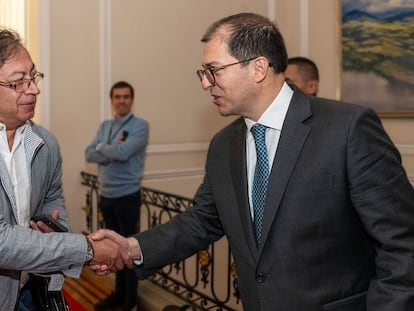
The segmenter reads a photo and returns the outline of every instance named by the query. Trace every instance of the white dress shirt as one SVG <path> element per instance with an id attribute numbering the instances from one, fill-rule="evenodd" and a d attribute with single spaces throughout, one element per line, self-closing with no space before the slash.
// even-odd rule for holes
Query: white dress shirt
<path id="1" fill-rule="evenodd" d="M 254 218 L 254 215 L 252 207 L 252 187 L 256 161 L 256 157 L 255 140 L 250 130 L 253 125 L 257 123 L 264 125 L 269 128 L 266 131 L 266 148 L 267 148 L 270 172 L 272 167 L 283 125 L 289 106 L 294 91 L 289 87 L 287 83 L 284 83 L 279 93 L 268 108 L 264 112 L 257 122 L 255 122 L 247 118 L 244 118 L 247 127 L 246 140 L 247 178 L 248 182 L 249 200 L 252 219 Z"/>

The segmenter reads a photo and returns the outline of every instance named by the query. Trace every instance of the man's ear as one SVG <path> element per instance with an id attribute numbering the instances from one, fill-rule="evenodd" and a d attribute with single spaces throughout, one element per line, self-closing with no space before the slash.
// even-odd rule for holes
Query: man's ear
<path id="1" fill-rule="evenodd" d="M 270 65 L 269 67 L 269 62 L 266 58 L 261 56 L 262 57 L 257 57 L 256 59 L 252 60 L 254 67 L 255 74 L 255 78 L 256 82 L 260 82 L 264 80 L 265 79 L 267 75 L 269 70 L 271 70 Z"/>
<path id="2" fill-rule="evenodd" d="M 316 80 L 309 80 L 307 84 L 307 93 L 310 94 L 314 94 L 316 96 L 318 92 L 319 84 L 320 83 Z"/>

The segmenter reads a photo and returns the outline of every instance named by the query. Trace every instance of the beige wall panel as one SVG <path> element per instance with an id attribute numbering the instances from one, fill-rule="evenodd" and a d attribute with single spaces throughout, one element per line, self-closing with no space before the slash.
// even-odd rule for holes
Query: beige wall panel
<path id="1" fill-rule="evenodd" d="M 51 113 L 50 128 L 57 137 L 60 143 L 63 160 L 63 172 L 64 192 L 70 218 L 74 231 L 80 231 L 84 218 L 81 207 L 84 203 L 84 196 L 80 194 L 80 171 L 84 169 L 85 164 L 83 151 L 96 131 L 96 126 L 100 120 L 100 100 L 99 79 L 100 75 L 99 52 L 99 0 L 66 0 L 64 1 L 50 1 L 51 23 L 51 72 L 47 79 L 51 79 L 51 101 L 50 105 Z"/>
<path id="2" fill-rule="evenodd" d="M 88 0 L 50 1 L 50 74 L 46 77 L 51 83 L 50 128 L 60 141 L 64 163 L 63 171 L 64 189 L 70 218 L 75 231 L 81 231 L 84 226 L 84 216 L 81 207 L 84 203 L 84 189 L 80 184 L 80 170 L 96 173 L 96 166 L 84 162 L 84 149 L 95 134 L 101 120 L 103 96 L 108 97 L 108 90 L 101 90 L 101 80 L 108 71 L 110 83 L 122 79 L 131 82 L 136 89 L 135 113 L 150 121 L 150 146 L 146 161 L 144 185 L 154 188 L 186 196 L 192 196 L 202 178 L 206 149 L 190 148 L 183 152 L 182 145 L 203 144 L 207 145 L 213 134 L 234 119 L 221 117 L 211 102 L 208 93 L 202 90 L 194 71 L 200 67 L 202 48 L 201 37 L 208 25 L 219 18 L 236 12 L 253 11 L 274 18 L 285 39 L 289 55 L 298 55 L 305 51 L 318 65 L 321 75 L 320 96 L 334 98 L 338 96 L 337 87 L 340 83 L 340 55 L 338 43 L 338 1 L 328 0 L 223 1 L 215 0 L 204 2 L 189 0 L 167 1 L 156 0 L 150 1 L 125 0 L 119 1 Z M 413 119 L 383 119 L 384 126 L 401 151 L 409 176 L 414 176 L 414 155 Z M 102 26 L 109 25 L 110 37 L 102 36 L 101 12 L 103 3 L 110 3 L 110 19 Z M 101 51 L 102 38 L 109 38 L 110 51 Z M 103 52 L 110 56 L 108 63 L 101 62 Z M 159 152 L 164 146 L 168 146 L 169 152 Z"/>
<path id="3" fill-rule="evenodd" d="M 319 96 L 338 99 L 337 83 L 339 76 L 339 61 L 338 63 L 339 49 L 338 32 L 339 2 L 330 0 L 292 0 L 290 1 L 277 1 L 276 16 L 276 22 L 280 28 L 285 41 L 289 57 L 298 56 L 303 56 L 311 58 L 317 64 L 320 74 L 320 85 Z"/>
<path id="4" fill-rule="evenodd" d="M 191 0 L 167 1 L 156 0 L 146 1 L 112 1 L 112 48 L 112 80 L 124 79 L 132 82 L 137 90 L 135 112 L 150 121 L 150 135 L 152 144 L 179 142 L 209 141 L 210 137 L 232 119 L 219 116 L 208 95 L 202 88 L 195 72 L 200 67 L 202 48 L 201 37 L 209 24 L 221 17 L 241 11 L 255 11 L 263 14 L 267 13 L 267 1 L 221 1 L 195 2 Z"/>
<path id="5" fill-rule="evenodd" d="M 279 28 L 282 34 L 287 48 L 288 56 L 297 56 L 301 54 L 300 29 L 301 20 L 300 11 L 300 0 L 292 0 L 288 1 L 276 1 L 276 15 L 274 21 Z"/>
<path id="6" fill-rule="evenodd" d="M 339 99 L 338 84 L 340 73 L 339 73 L 341 62 L 340 53 L 339 31 L 340 23 L 339 25 L 340 10 L 337 1 L 327 0 L 313 0 L 309 7 L 309 36 L 308 40 L 309 44 L 309 56 L 318 66 L 320 77 L 320 83 L 319 96 L 321 96 L 335 99 Z"/>
<path id="7" fill-rule="evenodd" d="M 253 11 L 267 15 L 267 1 L 213 1 L 202 3 L 188 0 L 172 1 L 109 1 L 111 19 L 103 21 L 110 24 L 110 36 L 103 34 L 104 27 L 100 21 L 104 2 L 97 0 L 84 1 L 78 0 L 66 1 L 50 1 L 51 49 L 51 81 L 50 128 L 60 141 L 64 163 L 63 170 L 64 189 L 69 215 L 75 231 L 80 231 L 84 225 L 84 215 L 80 208 L 84 203 L 85 190 L 80 184 L 79 172 L 83 170 L 96 174 L 96 166 L 84 162 L 84 149 L 95 134 L 101 120 L 102 106 L 102 96 L 108 96 L 108 90 L 101 90 L 101 80 L 108 67 L 111 74 L 110 83 L 123 79 L 131 82 L 136 89 L 135 113 L 150 121 L 150 145 L 177 144 L 193 142 L 207 143 L 215 132 L 233 120 L 219 116 L 209 97 L 208 93 L 202 90 L 195 74 L 200 65 L 202 46 L 200 39 L 207 26 L 220 17 L 242 11 Z M 198 172 L 192 177 L 182 177 L 182 186 L 175 178 L 159 179 L 153 177 L 159 173 L 178 172 L 200 170 L 204 165 L 204 154 L 191 157 L 191 149 L 188 154 L 148 154 L 146 162 L 146 172 L 149 167 L 152 178 L 144 181 L 161 190 L 172 190 L 179 194 L 193 194 L 202 178 Z M 109 38 L 110 51 L 101 51 L 102 41 Z M 102 53 L 110 55 L 110 64 L 101 64 Z"/>

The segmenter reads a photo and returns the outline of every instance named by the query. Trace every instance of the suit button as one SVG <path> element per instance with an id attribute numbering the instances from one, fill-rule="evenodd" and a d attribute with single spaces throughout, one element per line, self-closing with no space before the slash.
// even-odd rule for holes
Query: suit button
<path id="1" fill-rule="evenodd" d="M 265 280 L 265 275 L 262 273 L 258 273 L 256 276 L 256 281 L 259 283 L 263 283 Z"/>

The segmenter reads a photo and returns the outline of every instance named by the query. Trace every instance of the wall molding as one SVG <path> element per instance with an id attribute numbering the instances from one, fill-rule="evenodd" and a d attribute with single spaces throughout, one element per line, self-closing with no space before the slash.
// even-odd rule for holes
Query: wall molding
<path id="1" fill-rule="evenodd" d="M 408 144 L 396 144 L 397 149 L 399 150 L 402 156 L 406 155 L 407 156 L 414 156 L 414 145 Z"/>
<path id="2" fill-rule="evenodd" d="M 300 51 L 301 55 L 307 56 L 309 53 L 309 5 L 308 0 L 301 0 L 300 11 Z"/>
<path id="3" fill-rule="evenodd" d="M 153 181 L 177 179 L 184 179 L 199 178 L 203 176 L 204 176 L 204 167 L 196 167 L 192 168 L 188 168 L 169 170 L 156 170 L 148 172 L 145 172 L 144 176 L 143 177 L 143 181 Z"/>
<path id="4" fill-rule="evenodd" d="M 208 142 L 202 142 L 198 143 L 191 143 L 169 144 L 162 144 L 150 145 L 147 147 L 146 156 L 159 156 L 178 155 L 186 153 L 188 154 L 195 153 L 206 153 L 208 148 L 209 144 Z M 143 179 L 145 181 L 151 181 L 171 179 L 177 179 L 200 178 L 204 175 L 204 167 L 188 167 L 186 168 L 175 169 L 167 170 L 161 170 L 145 171 Z"/>
<path id="5" fill-rule="evenodd" d="M 208 142 L 201 142 L 199 143 L 166 144 L 149 145 L 147 149 L 147 155 L 166 155 L 188 153 L 202 153 L 207 152 L 209 144 Z M 189 168 L 167 170 L 157 170 L 146 172 L 143 178 L 144 181 L 150 181 L 170 179 L 176 179 L 199 178 L 204 175 L 204 167 L 191 167 Z M 406 144 L 399 144 L 396 145 L 402 156 L 407 156 L 409 157 L 414 156 L 414 145 Z M 408 177 L 411 183 L 414 184 L 414 171 L 413 174 L 409 174 Z"/>
<path id="6" fill-rule="evenodd" d="M 396 146 L 400 153 L 403 158 L 406 157 L 414 157 L 414 145 L 408 144 L 396 144 Z M 413 184 L 414 186 L 414 172 L 411 172 L 407 171 L 408 178 L 412 185 Z"/>
<path id="7" fill-rule="evenodd" d="M 272 21 L 274 21 L 276 16 L 276 0 L 268 0 L 268 19 Z"/>
<path id="8" fill-rule="evenodd" d="M 111 85 L 111 17 L 111 0 L 101 0 L 100 3 L 100 86 L 101 90 L 100 95 L 101 98 L 100 103 L 100 109 L 101 121 L 103 121 L 111 118 L 111 109 L 110 100 L 108 95 Z"/>
<path id="9" fill-rule="evenodd" d="M 46 75 L 42 82 L 40 98 L 42 104 L 38 107 L 39 111 L 38 117 L 41 125 L 50 130 L 51 130 L 51 90 L 52 86 L 51 61 L 51 23 L 50 4 L 50 0 L 39 0 L 38 5 L 38 29 L 39 33 L 38 52 L 39 64 L 38 69 Z"/>
<path id="10" fill-rule="evenodd" d="M 153 144 L 148 146 L 147 150 L 147 154 L 151 155 L 160 154 L 166 154 L 200 152 L 207 152 L 208 148 L 210 142 L 195 142 L 191 143 L 187 143 L 165 144 Z M 401 155 L 414 156 L 414 145 L 410 144 L 395 144 Z"/>
<path id="11" fill-rule="evenodd" d="M 207 152 L 209 144 L 208 142 L 202 142 L 198 143 L 191 143 L 169 144 L 162 144 L 148 145 L 146 153 L 148 155 L 160 155 L 173 154 L 190 153 L 194 153 Z"/>

